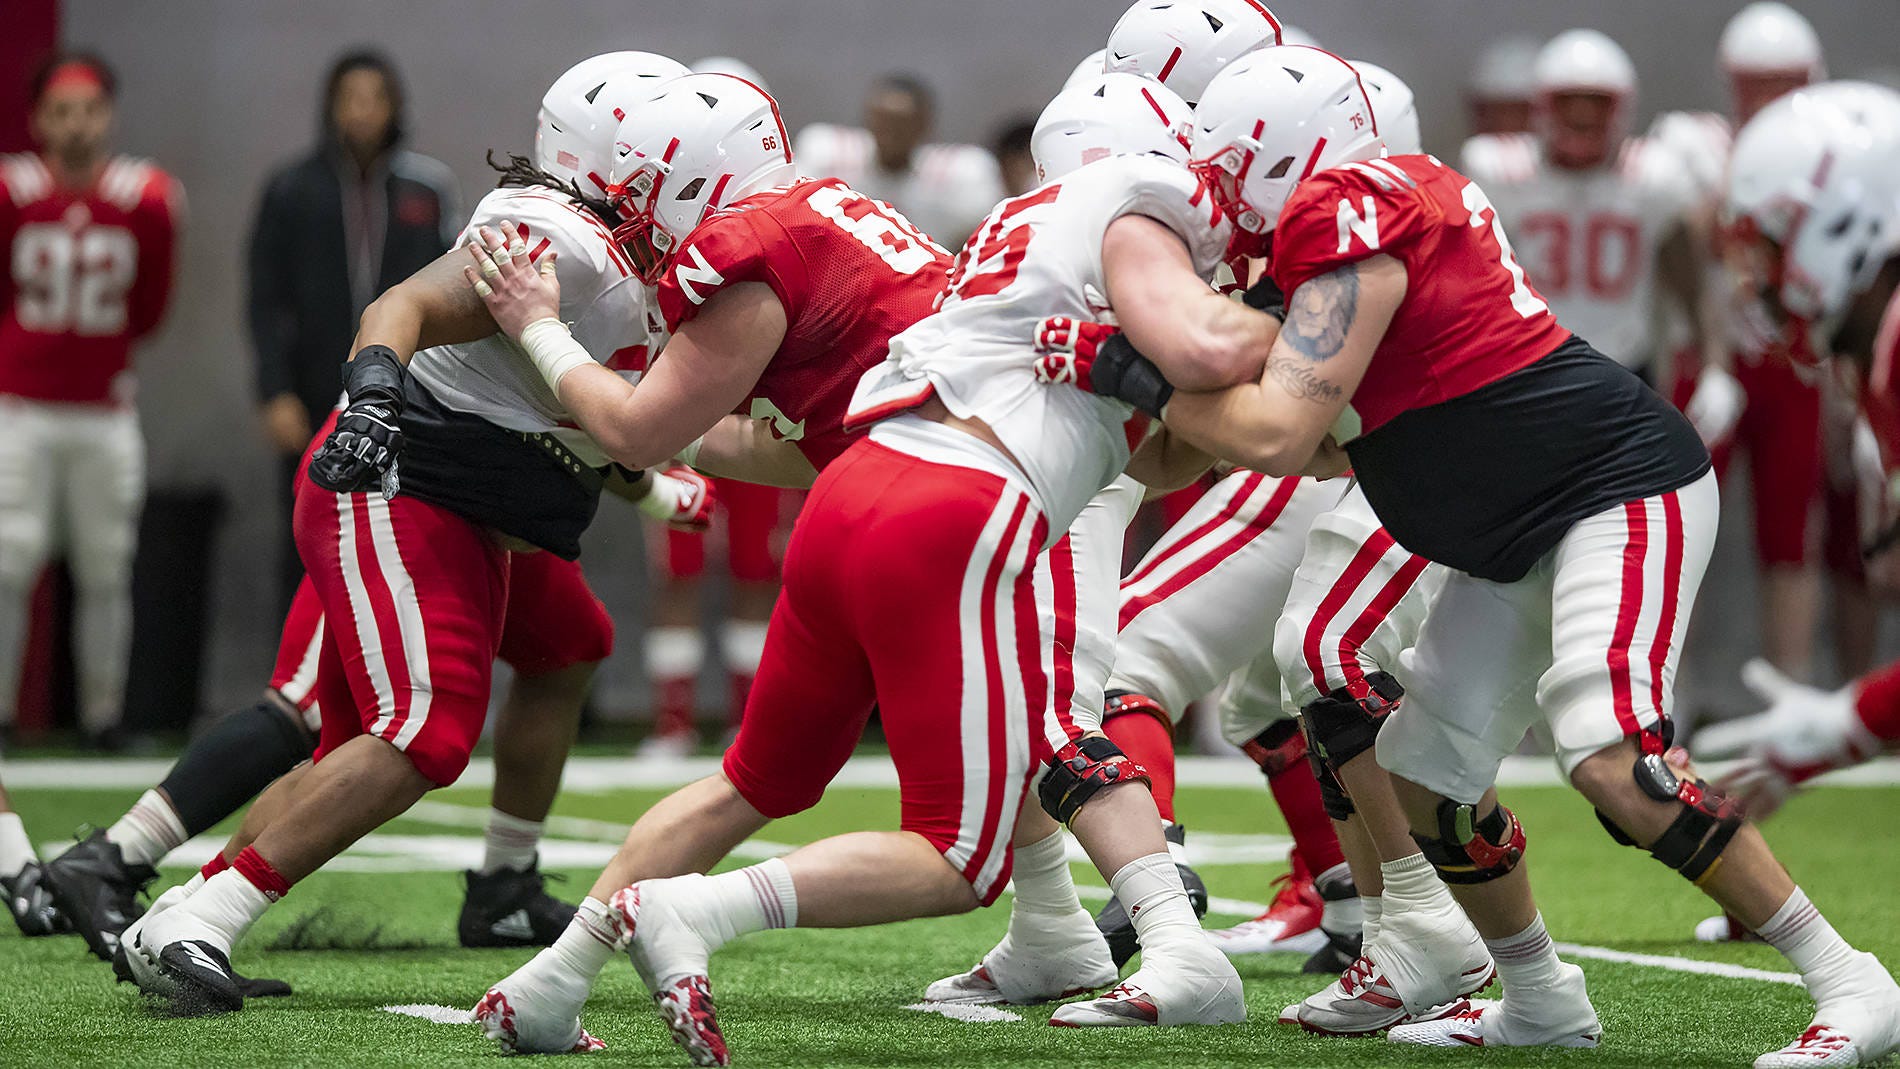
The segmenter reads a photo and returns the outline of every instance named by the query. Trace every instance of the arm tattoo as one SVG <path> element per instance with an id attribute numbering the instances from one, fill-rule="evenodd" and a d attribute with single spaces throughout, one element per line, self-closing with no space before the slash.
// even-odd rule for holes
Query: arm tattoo
<path id="1" fill-rule="evenodd" d="M 1281 335 L 1293 349 L 1314 362 L 1326 361 L 1341 349 L 1356 317 L 1359 288 L 1358 264 L 1348 264 L 1330 273 L 1311 278 L 1292 294 L 1288 316 Z"/>

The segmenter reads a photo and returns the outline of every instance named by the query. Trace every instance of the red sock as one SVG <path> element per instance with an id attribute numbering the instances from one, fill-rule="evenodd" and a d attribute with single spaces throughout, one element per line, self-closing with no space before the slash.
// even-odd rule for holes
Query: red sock
<path id="1" fill-rule="evenodd" d="M 201 868 L 200 873 L 206 880 L 230 867 L 230 862 L 226 860 L 220 851 Z"/>
<path id="2" fill-rule="evenodd" d="M 1131 713 L 1107 718 L 1103 725 L 1104 734 L 1121 749 L 1127 757 L 1145 767 L 1149 773 L 1154 800 L 1161 817 L 1169 821 L 1174 820 L 1175 758 L 1171 726 L 1155 716 L 1144 713 Z"/>
<path id="3" fill-rule="evenodd" d="M 237 857 L 230 866 L 274 902 L 282 898 L 289 890 L 291 885 L 279 872 L 257 853 L 253 847 L 247 846 Z"/>
<path id="4" fill-rule="evenodd" d="M 694 729 L 697 700 L 697 676 L 660 678 L 655 681 L 659 702 L 653 732 L 656 736 L 690 734 Z"/>
<path id="5" fill-rule="evenodd" d="M 1859 683 L 1855 701 L 1856 709 L 1863 724 L 1876 738 L 1890 744 L 1900 740 L 1900 662 L 1866 675 Z"/>
<path id="6" fill-rule="evenodd" d="M 1313 874 L 1320 874 L 1344 861 L 1343 852 L 1331 821 L 1324 807 L 1317 780 L 1307 759 L 1291 762 L 1277 774 L 1268 777 L 1268 784 L 1294 839 L 1295 849 Z"/>

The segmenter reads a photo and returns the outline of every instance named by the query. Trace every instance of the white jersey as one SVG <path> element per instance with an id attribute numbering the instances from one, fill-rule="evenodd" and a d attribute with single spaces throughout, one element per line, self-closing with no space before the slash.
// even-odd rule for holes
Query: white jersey
<path id="1" fill-rule="evenodd" d="M 886 171 L 877 164 L 873 138 L 867 130 L 815 122 L 799 131 L 793 150 L 802 174 L 838 178 L 868 197 L 889 203 L 940 244 L 955 248 L 972 233 L 994 205 L 1006 195 L 998 165 L 990 152 L 978 146 L 963 144 L 931 144 L 918 147 L 905 171 Z"/>
<path id="2" fill-rule="evenodd" d="M 479 202 L 457 245 L 469 243 L 482 225 L 498 231 L 503 220 L 514 224 L 535 263 L 550 252 L 556 253 L 561 305 L 560 316 L 590 356 L 635 382 L 667 337 L 645 286 L 640 282 L 606 226 L 570 198 L 543 187 L 510 187 L 493 190 Z M 409 370 L 447 408 L 479 417 L 507 429 L 531 433 L 550 432 L 587 464 L 598 467 L 609 463 L 605 453 L 577 426 L 528 359 L 507 336 L 498 333 L 474 342 L 434 347 L 416 353 Z"/>
<path id="3" fill-rule="evenodd" d="M 1568 171 L 1548 163 L 1537 138 L 1529 134 L 1481 135 L 1465 142 L 1460 169 L 1484 188 L 1509 234 L 1520 263 L 1563 325 L 1618 362 L 1633 368 L 1644 368 L 1655 355 L 1656 261 L 1660 245 L 1689 215 L 1698 201 L 1694 183 L 1676 163 L 1675 156 L 1645 139 L 1628 139 L 1610 164 L 1585 171 Z"/>
<path id="4" fill-rule="evenodd" d="M 1109 223 L 1126 214 L 1148 215 L 1174 230 L 1188 245 L 1196 272 L 1211 280 L 1227 244 L 1229 229 L 1198 182 L 1180 164 L 1151 157 L 1117 156 L 1091 164 L 997 207 L 958 257 L 937 311 L 891 339 L 889 360 L 865 373 L 852 400 L 850 422 L 862 422 L 915 405 L 933 394 L 957 417 L 980 419 L 994 431 L 1039 499 L 1052 540 L 1059 539 L 1092 496 L 1112 482 L 1124 469 L 1147 423 L 1129 405 L 1066 385 L 1038 381 L 1035 337 L 1039 321 L 1054 314 L 1110 322 L 1100 249 Z M 944 428 L 941 433 L 965 437 L 962 432 Z"/>

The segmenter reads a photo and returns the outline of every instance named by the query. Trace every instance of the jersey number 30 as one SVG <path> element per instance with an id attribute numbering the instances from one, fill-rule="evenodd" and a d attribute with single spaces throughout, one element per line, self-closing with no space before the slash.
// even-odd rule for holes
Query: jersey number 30
<path id="1" fill-rule="evenodd" d="M 127 319 L 126 295 L 136 275 L 137 245 L 130 231 L 120 227 L 90 226 L 76 232 L 62 223 L 21 225 L 13 244 L 12 273 L 18 295 L 17 314 L 23 328 L 46 333 L 70 332 L 90 336 L 112 335 L 124 329 Z"/>

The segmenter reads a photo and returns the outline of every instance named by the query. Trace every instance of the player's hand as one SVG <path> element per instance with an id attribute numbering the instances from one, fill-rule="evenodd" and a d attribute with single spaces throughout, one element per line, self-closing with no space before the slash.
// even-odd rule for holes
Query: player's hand
<path id="1" fill-rule="evenodd" d="M 1742 669 L 1743 683 L 1770 706 L 1759 714 L 1703 727 L 1696 734 L 1691 747 L 1699 758 L 1743 757 L 1743 764 L 1717 782 L 1722 791 L 1755 797 L 1755 804 L 1772 812 L 1795 787 L 1824 772 L 1864 761 L 1878 752 L 1878 743 L 1864 729 L 1856 712 L 1854 687 L 1829 692 L 1788 679 L 1765 660 L 1752 659 Z M 1751 808 L 1752 815 L 1766 815 L 1760 808 Z"/>
<path id="2" fill-rule="evenodd" d="M 1139 410 L 1159 418 L 1174 390 L 1151 361 L 1141 354 L 1116 326 L 1064 316 L 1052 316 L 1039 321 L 1035 334 L 1035 348 L 1039 355 L 1036 371 L 1037 380 L 1049 383 L 1072 383 L 1082 389 L 1129 403 Z"/>
<path id="3" fill-rule="evenodd" d="M 281 453 L 296 455 L 306 448 L 314 431 L 308 412 L 300 399 L 293 394 L 285 393 L 274 396 L 262 404 L 260 414 L 267 439 L 275 450 Z"/>
<path id="4" fill-rule="evenodd" d="M 392 351 L 382 346 L 367 346 L 345 368 L 345 387 L 349 400 L 334 429 L 310 460 L 307 474 L 315 485 L 336 493 L 353 493 L 379 490 L 391 498 L 397 492 L 395 467 L 403 444 L 400 420 L 404 404 L 402 389 L 405 372 Z"/>
<path id="5" fill-rule="evenodd" d="M 672 465 L 661 471 L 648 472 L 648 493 L 636 503 L 641 511 L 678 529 L 694 532 L 705 532 L 711 525 L 715 496 L 712 484 L 705 476 L 684 465 Z"/>
<path id="6" fill-rule="evenodd" d="M 1686 407 L 1685 414 L 1707 447 L 1713 447 L 1731 435 L 1740 419 L 1746 404 L 1746 395 L 1739 383 L 1727 370 L 1711 364 L 1705 366 L 1697 378 L 1696 386 Z"/>
<path id="7" fill-rule="evenodd" d="M 527 325 L 542 319 L 560 317 L 560 293 L 556 269 L 556 254 L 551 251 L 542 257 L 538 270 L 529 259 L 525 242 L 508 222 L 502 221 L 500 235 L 482 226 L 467 247 L 474 264 L 462 273 L 483 301 L 499 328 L 510 337 L 518 339 Z"/>

